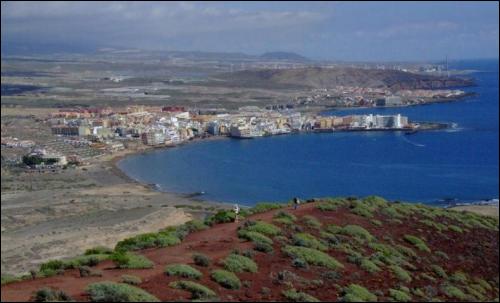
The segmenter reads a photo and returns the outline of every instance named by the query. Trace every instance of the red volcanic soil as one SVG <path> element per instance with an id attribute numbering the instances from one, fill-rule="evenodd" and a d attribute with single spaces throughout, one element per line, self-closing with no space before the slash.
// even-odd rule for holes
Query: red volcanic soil
<path id="1" fill-rule="evenodd" d="M 237 238 L 237 228 L 244 222 L 219 224 L 205 230 L 189 234 L 181 244 L 172 247 L 148 249 L 137 252 L 152 260 L 155 265 L 153 269 L 117 269 L 110 260 L 102 262 L 95 267 L 103 272 L 103 277 L 80 277 L 77 269 L 67 270 L 62 275 L 7 284 L 1 287 L 1 301 L 23 301 L 32 300 L 33 293 L 42 287 L 50 287 L 62 290 L 78 301 L 86 301 L 90 299 L 84 289 L 91 283 L 101 281 L 111 281 L 120 282 L 122 275 L 129 274 L 141 277 L 143 282 L 138 286 L 163 301 L 189 301 L 192 295 L 186 291 L 169 288 L 168 283 L 182 279 L 175 277 L 169 277 L 163 273 L 165 265 L 176 263 L 183 263 L 191 265 L 203 273 L 203 277 L 196 282 L 204 285 L 216 292 L 221 301 L 286 301 L 281 291 L 290 289 L 290 284 L 276 278 L 278 273 L 286 270 L 293 273 L 298 277 L 289 280 L 298 291 L 304 292 L 323 301 L 337 301 L 342 295 L 342 289 L 352 283 L 362 285 L 378 296 L 378 301 L 389 300 L 389 289 L 405 286 L 411 289 L 420 288 L 429 297 L 452 301 L 457 300 L 447 296 L 442 290 L 443 283 L 451 283 L 449 279 L 439 278 L 431 269 L 430 265 L 439 265 L 450 275 L 458 271 L 465 273 L 471 282 L 474 278 L 480 278 L 488 282 L 493 288 L 485 294 L 488 299 L 498 298 L 499 252 L 499 230 L 480 228 L 469 228 L 468 232 L 460 233 L 448 230 L 440 232 L 419 222 L 423 217 L 418 214 L 409 215 L 400 222 L 393 221 L 378 212 L 370 219 L 355 214 L 346 206 L 334 211 L 322 211 L 316 208 L 316 203 L 303 204 L 297 211 L 290 208 L 281 209 L 298 217 L 295 225 L 300 225 L 303 230 L 319 238 L 319 231 L 304 225 L 301 216 L 312 215 L 325 225 L 332 224 L 342 226 L 355 224 L 363 227 L 376 237 L 378 242 L 390 245 L 403 245 L 414 249 L 418 256 L 410 261 L 414 269 L 405 268 L 412 276 L 412 281 L 407 283 L 399 281 L 392 271 L 385 266 L 378 273 L 369 273 L 349 261 L 346 252 L 331 248 L 327 252 L 346 267 L 337 271 L 341 276 L 336 280 L 328 280 L 323 274 L 332 270 L 312 265 L 306 269 L 293 267 L 291 258 L 282 253 L 279 241 L 274 241 L 274 253 L 255 252 L 254 259 L 259 268 L 258 273 L 237 273 L 244 286 L 237 290 L 228 290 L 210 279 L 210 271 L 222 267 L 218 261 L 237 249 L 241 251 L 252 249 L 253 243 Z M 403 239 L 408 234 L 424 239 L 431 253 L 421 251 Z M 213 260 L 209 267 L 202 267 L 194 265 L 191 255 L 196 252 L 205 254 Z M 275 210 L 251 216 L 248 220 L 261 220 L 271 223 L 273 216 L 279 210 Z M 284 236 L 291 238 L 296 231 L 283 225 L 275 224 L 282 228 Z M 418 276 L 424 272 L 434 277 L 436 281 L 424 280 Z M 370 256 L 374 251 L 364 244 L 364 256 Z M 412 300 L 424 302 L 427 298 L 412 295 Z M 464 227 L 459 223 L 448 219 L 448 222 L 436 221 Z M 435 254 L 438 250 L 447 254 L 449 259 Z M 384 224 L 379 226 L 372 223 L 373 218 L 379 220 Z M 468 284 L 452 284 L 462 289 Z"/>

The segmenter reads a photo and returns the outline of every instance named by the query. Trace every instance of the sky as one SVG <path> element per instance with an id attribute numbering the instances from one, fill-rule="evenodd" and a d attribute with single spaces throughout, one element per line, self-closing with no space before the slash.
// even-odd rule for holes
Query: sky
<path id="1" fill-rule="evenodd" d="M 12 46 L 28 46 L 34 49 L 51 46 L 55 49 L 87 50 L 111 47 L 162 50 L 229 52 L 256 54 L 272 51 L 283 51 L 294 52 L 313 59 L 352 61 L 410 61 L 443 60 L 446 55 L 451 59 L 498 58 L 499 48 L 499 2 L 346 2 L 342 1 L 322 2 L 106 2 L 16 2 L 2 1 L 1 18 L 2 52 Z"/>

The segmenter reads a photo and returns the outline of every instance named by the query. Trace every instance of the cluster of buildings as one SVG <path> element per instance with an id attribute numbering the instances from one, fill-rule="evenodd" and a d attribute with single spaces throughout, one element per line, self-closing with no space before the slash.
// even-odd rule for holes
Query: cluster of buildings
<path id="1" fill-rule="evenodd" d="M 31 163 L 37 163 L 37 168 L 44 165 L 61 166 L 68 164 L 88 163 L 93 159 L 107 153 L 112 153 L 119 150 L 143 146 L 164 146 L 175 145 L 196 138 L 216 136 L 226 136 L 236 138 L 250 138 L 283 134 L 297 132 L 367 130 L 399 130 L 415 128 L 413 124 L 409 123 L 407 117 L 399 115 L 368 115 L 326 116 L 311 114 L 303 114 L 290 109 L 272 110 L 249 106 L 233 112 L 223 112 L 196 110 L 189 110 L 183 107 L 170 106 L 160 107 L 131 106 L 124 108 L 65 109 L 51 114 L 46 120 L 55 138 L 38 145 L 33 142 L 15 140 L 15 138 L 2 138 L 2 146 L 21 145 L 30 148 L 30 152 L 22 159 L 26 159 Z"/>
<path id="2" fill-rule="evenodd" d="M 438 101 L 439 100 L 457 99 L 466 95 L 466 91 L 458 90 L 441 89 L 437 90 L 422 89 L 402 90 L 395 92 L 385 88 L 374 88 L 342 86 L 338 86 L 330 89 L 315 89 L 311 91 L 310 95 L 297 97 L 295 98 L 294 103 L 301 105 L 323 105 L 343 107 L 368 107 L 399 106 L 419 104 Z"/>
<path id="3" fill-rule="evenodd" d="M 313 131 L 317 129 L 339 129 L 344 130 L 364 128 L 369 129 L 396 129 L 409 127 L 408 118 L 400 115 L 389 116 L 373 115 L 353 115 L 345 117 L 305 115 L 289 109 L 281 110 L 267 110 L 256 107 L 246 107 L 232 113 L 217 113 L 205 114 L 198 111 L 190 111 L 182 107 L 154 107 L 133 106 L 122 109 L 62 110 L 51 115 L 48 120 L 53 134 L 66 137 L 78 137 L 73 140 L 73 144 L 91 144 L 95 142 L 109 145 L 116 149 L 124 148 L 120 141 L 127 140 L 137 140 L 148 146 L 174 145 L 187 141 L 195 137 L 216 136 L 228 136 L 238 138 L 249 138 L 282 134 L 303 131 Z"/>

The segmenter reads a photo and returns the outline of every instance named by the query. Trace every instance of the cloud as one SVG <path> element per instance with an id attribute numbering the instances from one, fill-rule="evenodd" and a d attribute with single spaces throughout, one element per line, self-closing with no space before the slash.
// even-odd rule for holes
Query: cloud
<path id="1" fill-rule="evenodd" d="M 413 23 L 409 23 L 394 25 L 380 30 L 375 34 L 379 37 L 384 38 L 392 38 L 398 36 L 403 36 L 416 35 L 437 33 L 440 34 L 444 32 L 449 32 L 454 31 L 459 29 L 459 25 L 456 23 L 444 20 L 442 21 L 423 22 Z"/>

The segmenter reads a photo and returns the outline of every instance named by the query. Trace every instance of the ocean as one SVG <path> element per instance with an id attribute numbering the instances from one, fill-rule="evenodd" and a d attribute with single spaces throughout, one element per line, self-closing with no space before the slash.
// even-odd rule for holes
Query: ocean
<path id="1" fill-rule="evenodd" d="M 303 199 L 330 196 L 358 196 L 377 195 L 393 200 L 444 205 L 457 202 L 469 202 L 499 197 L 499 128 L 498 61 L 481 60 L 457 62 L 450 68 L 476 69 L 481 71 L 470 75 L 476 79 L 477 86 L 462 89 L 474 92 L 478 95 L 459 101 L 401 108 L 371 109 L 347 109 L 331 111 L 324 113 L 330 115 L 367 114 L 401 114 L 409 117 L 410 121 L 454 122 L 453 129 L 419 132 L 409 135 L 402 132 L 370 132 L 303 134 L 286 135 L 245 140 L 232 139 L 196 142 L 170 149 L 164 149 L 128 157 L 118 163 L 119 167 L 131 177 L 145 183 L 158 183 L 160 190 L 181 193 L 205 192 L 200 198 L 204 200 L 237 203 L 250 206 L 261 201 L 287 201 L 297 196 Z"/>

